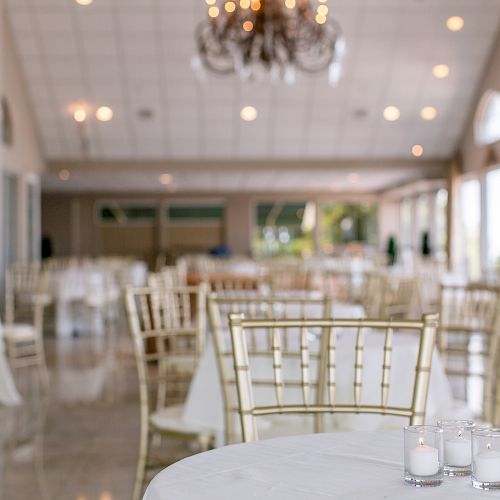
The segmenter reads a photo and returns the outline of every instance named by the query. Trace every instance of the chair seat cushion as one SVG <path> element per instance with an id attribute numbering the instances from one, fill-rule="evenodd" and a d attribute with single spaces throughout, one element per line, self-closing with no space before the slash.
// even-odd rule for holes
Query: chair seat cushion
<path id="1" fill-rule="evenodd" d="M 192 435 L 211 435 L 212 432 L 201 426 L 185 422 L 182 419 L 184 404 L 169 406 L 157 411 L 150 415 L 150 422 L 154 428 L 162 431 L 171 432 L 175 434 Z"/>
<path id="2" fill-rule="evenodd" d="M 3 325 L 3 334 L 6 339 L 17 340 L 29 340 L 35 338 L 36 332 L 35 328 L 31 325 L 27 324 L 15 324 L 11 325 Z"/>

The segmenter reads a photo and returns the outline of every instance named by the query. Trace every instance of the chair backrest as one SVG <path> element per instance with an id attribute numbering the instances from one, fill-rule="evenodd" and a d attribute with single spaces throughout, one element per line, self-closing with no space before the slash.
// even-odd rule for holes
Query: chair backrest
<path id="1" fill-rule="evenodd" d="M 500 310 L 500 289 L 478 284 L 455 285 L 449 284 L 441 286 L 439 339 L 438 344 L 446 372 L 449 377 L 456 397 L 467 400 L 478 411 L 478 405 L 482 407 L 480 411 L 482 417 L 489 422 L 492 418 L 492 396 L 496 379 L 495 372 L 495 366 L 499 332 L 496 327 Z M 482 394 L 482 402 L 475 402 L 470 400 L 473 394 Z"/>
<path id="2" fill-rule="evenodd" d="M 132 335 L 139 379 L 142 413 L 162 408 L 167 404 L 168 386 L 171 379 L 172 359 L 179 360 L 195 369 L 203 350 L 205 341 L 206 301 L 206 289 L 204 285 L 194 287 L 182 287 L 170 289 L 156 287 L 136 288 L 128 287 L 126 293 L 126 305 L 129 327 Z"/>
<path id="3" fill-rule="evenodd" d="M 15 263 L 10 265 L 6 271 L 5 282 L 5 316 L 6 324 L 10 324 L 14 323 L 18 312 L 22 315 L 27 316 L 31 314 L 34 302 L 33 301 L 35 294 L 40 293 L 41 278 L 40 263 L 35 262 L 33 263 Z"/>
<path id="4" fill-rule="evenodd" d="M 231 313 L 230 323 L 242 434 L 245 442 L 258 439 L 256 416 L 280 414 L 308 414 L 363 413 L 401 416 L 409 418 L 411 424 L 420 424 L 424 422 L 432 356 L 437 330 L 438 315 L 424 315 L 421 321 L 352 320 L 334 319 L 272 320 L 246 319 L 242 313 Z M 411 402 L 408 406 L 390 406 L 391 359 L 394 335 L 403 332 L 413 331 L 419 333 L 419 345 L 415 368 L 415 376 L 412 389 Z M 365 404 L 362 397 L 365 336 L 378 333 L 384 333 L 380 343 L 381 379 L 380 404 Z M 351 335 L 354 342 L 352 351 L 354 371 L 353 402 L 338 402 L 336 396 L 337 371 L 336 366 L 336 348 L 339 329 L 344 331 L 343 335 Z M 265 381 L 254 378 L 256 366 L 249 350 L 247 338 L 249 334 L 263 336 L 270 344 L 267 359 L 271 376 Z M 257 405 L 254 390 L 256 383 L 266 384 L 273 389 L 273 399 Z M 295 335 L 295 345 L 293 351 L 288 349 L 285 357 L 284 338 Z M 299 370 L 288 370 L 290 356 L 295 356 Z M 317 351 L 319 358 L 315 371 L 313 367 L 312 356 Z M 319 330 L 316 335 L 311 334 L 315 330 Z M 313 389 L 317 380 L 317 390 Z"/>
<path id="5" fill-rule="evenodd" d="M 332 302 L 330 297 L 317 297 L 267 296 L 251 294 L 236 296 L 212 293 L 208 296 L 208 313 L 212 335 L 223 392 L 225 428 L 225 438 L 226 444 L 236 441 L 242 437 L 234 431 L 234 421 L 238 411 L 236 384 L 236 380 L 234 376 L 232 346 L 229 324 L 229 314 L 239 312 L 253 318 L 279 318 L 277 319 L 312 317 L 320 318 L 330 315 L 332 310 Z M 269 344 L 265 342 L 259 342 L 258 335 L 252 335 L 248 341 L 248 350 L 253 354 L 257 355 L 268 350 Z"/>

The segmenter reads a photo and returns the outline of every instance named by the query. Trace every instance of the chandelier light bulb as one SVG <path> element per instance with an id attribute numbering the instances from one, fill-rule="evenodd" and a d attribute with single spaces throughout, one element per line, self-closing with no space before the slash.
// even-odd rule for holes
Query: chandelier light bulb
<path id="1" fill-rule="evenodd" d="M 320 15 L 326 16 L 328 12 L 328 6 L 324 4 L 320 4 L 317 9 L 317 13 Z"/>
<path id="2" fill-rule="evenodd" d="M 105 122 L 110 121 L 113 117 L 113 113 L 112 109 L 107 106 L 100 106 L 96 111 L 96 118 L 100 121 Z"/>
<path id="3" fill-rule="evenodd" d="M 219 8 L 215 6 L 213 6 L 209 8 L 208 13 L 211 18 L 216 18 L 219 14 Z"/>
<path id="4" fill-rule="evenodd" d="M 225 3 L 225 8 L 226 12 L 231 13 L 235 11 L 236 7 L 235 3 L 233 1 L 229 1 Z"/>
<path id="5" fill-rule="evenodd" d="M 256 109 L 252 106 L 246 106 L 241 109 L 240 114 L 240 118 L 244 121 L 250 122 L 255 120 L 256 119 L 258 114 Z"/>
<path id="6" fill-rule="evenodd" d="M 325 15 L 317 14 L 315 20 L 316 18 L 316 22 L 321 25 L 325 23 L 326 21 L 326 17 Z"/>

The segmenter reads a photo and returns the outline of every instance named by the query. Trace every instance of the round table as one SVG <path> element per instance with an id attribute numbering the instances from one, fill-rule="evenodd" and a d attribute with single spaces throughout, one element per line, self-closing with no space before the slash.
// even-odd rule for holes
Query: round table
<path id="1" fill-rule="evenodd" d="M 253 443 L 227 446 L 196 455 L 180 461 L 159 473 L 151 482 L 144 496 L 144 500 L 192 500 L 196 499 L 213 500 L 237 499 L 307 500 L 314 499 L 371 500 L 394 499 L 443 500 L 500 498 L 500 491 L 483 491 L 472 488 L 469 477 L 461 478 L 446 478 L 441 486 L 430 488 L 416 488 L 403 483 L 403 430 L 384 432 L 352 432 L 306 435 L 266 440 Z"/>

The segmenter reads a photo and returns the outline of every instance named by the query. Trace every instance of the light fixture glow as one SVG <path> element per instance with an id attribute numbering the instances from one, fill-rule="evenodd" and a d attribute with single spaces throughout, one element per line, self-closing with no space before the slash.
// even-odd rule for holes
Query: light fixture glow
<path id="1" fill-rule="evenodd" d="M 384 118 L 388 121 L 395 121 L 399 119 L 400 117 L 400 111 L 398 107 L 394 106 L 388 106 L 384 109 L 383 114 Z"/>
<path id="2" fill-rule="evenodd" d="M 250 0 L 240 0 L 240 7 L 243 9 L 248 9 L 250 6 Z"/>
<path id="3" fill-rule="evenodd" d="M 320 25 L 325 23 L 326 21 L 326 17 L 325 15 L 317 14 L 315 18 L 317 23 L 320 24 Z"/>
<path id="4" fill-rule="evenodd" d="M 423 147 L 419 144 L 412 145 L 411 152 L 414 157 L 420 157 L 423 155 L 424 151 Z"/>
<path id="5" fill-rule="evenodd" d="M 420 115 L 422 119 L 427 121 L 435 119 L 437 115 L 437 109 L 431 106 L 427 106 L 423 108 L 422 108 L 420 112 Z"/>
<path id="6" fill-rule="evenodd" d="M 445 64 L 438 64 L 433 67 L 432 72 L 435 77 L 439 79 L 442 79 L 447 77 L 449 73 L 449 67 Z"/>
<path id="7" fill-rule="evenodd" d="M 86 117 L 87 116 L 85 110 L 81 107 L 79 107 L 74 111 L 73 116 L 75 121 L 80 123 L 85 121 Z"/>
<path id="8" fill-rule="evenodd" d="M 172 180 L 172 176 L 173 175 L 166 173 L 159 175 L 159 182 L 163 185 L 167 185 L 171 184 Z"/>
<path id="9" fill-rule="evenodd" d="M 253 23 L 252 22 L 247 20 L 243 24 L 243 29 L 248 32 L 252 31 L 253 27 Z"/>
<path id="10" fill-rule="evenodd" d="M 85 6 L 89 5 L 94 1 L 92 0 L 76 0 L 76 4 L 77 3 L 80 5 Z"/>
<path id="11" fill-rule="evenodd" d="M 229 1 L 225 3 L 225 8 L 226 12 L 231 13 L 235 11 L 236 7 L 235 3 L 233 1 Z"/>
<path id="12" fill-rule="evenodd" d="M 106 106 L 100 106 L 96 111 L 96 118 L 100 121 L 105 122 L 110 121 L 113 117 L 113 113 L 112 109 Z"/>
<path id="13" fill-rule="evenodd" d="M 63 181 L 67 181 L 70 177 L 70 173 L 68 169 L 61 169 L 58 175 L 60 180 Z"/>
<path id="14" fill-rule="evenodd" d="M 207 5 L 214 5 L 216 2 L 216 0 L 205 0 Z"/>
<path id="15" fill-rule="evenodd" d="M 253 121 L 257 118 L 257 109 L 252 106 L 246 106 L 241 109 L 240 114 L 241 119 L 248 122 Z"/>
<path id="16" fill-rule="evenodd" d="M 446 24 L 447 28 L 451 31 L 453 32 L 457 32 L 461 30 L 464 26 L 464 20 L 462 17 L 458 16 L 452 16 L 447 19 Z"/>
<path id="17" fill-rule="evenodd" d="M 293 9 L 296 5 L 296 1 L 294 0 L 285 0 L 285 6 L 290 9 Z"/>
<path id="18" fill-rule="evenodd" d="M 214 6 L 213 6 L 209 8 L 208 13 L 210 17 L 215 18 L 219 15 L 219 11 L 218 7 Z"/>
<path id="19" fill-rule="evenodd" d="M 251 9 L 255 11 L 257 11 L 261 8 L 261 4 L 260 0 L 252 0 L 251 3 Z"/>
<path id="20" fill-rule="evenodd" d="M 317 13 L 320 15 L 322 15 L 326 16 L 328 12 L 328 6 L 324 4 L 320 4 L 317 9 Z"/>

